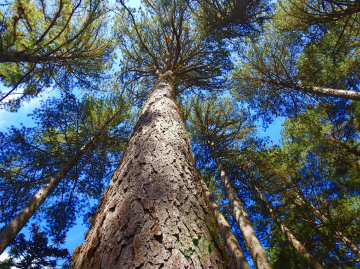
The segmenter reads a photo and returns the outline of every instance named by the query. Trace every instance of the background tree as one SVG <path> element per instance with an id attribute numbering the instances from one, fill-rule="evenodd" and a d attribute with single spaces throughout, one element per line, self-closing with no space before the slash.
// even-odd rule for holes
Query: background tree
<path id="1" fill-rule="evenodd" d="M 351 179 L 358 169 L 356 164 L 359 157 L 356 155 L 358 142 L 357 129 L 354 120 L 357 113 L 356 111 L 357 103 L 349 105 L 345 104 L 340 104 L 336 107 L 325 107 L 314 109 L 314 112 L 306 111 L 307 115 L 303 115 L 293 122 L 294 125 L 286 125 L 288 134 L 295 125 L 299 124 L 297 128 L 304 128 L 305 133 L 303 134 L 313 138 L 311 142 L 307 140 L 307 148 L 303 148 L 301 153 L 303 158 L 304 165 L 307 169 L 303 177 L 311 181 L 310 188 L 321 188 L 322 177 L 327 187 L 322 191 L 316 191 L 317 195 L 326 197 L 324 198 L 308 198 L 307 191 L 301 188 L 300 199 L 303 205 L 306 205 L 324 226 L 332 226 L 331 222 L 334 221 L 337 225 L 341 226 L 342 220 L 335 217 L 342 209 L 335 209 L 339 205 L 340 207 L 344 206 L 344 216 L 349 213 L 345 207 L 346 201 L 354 199 L 356 205 L 357 187 L 354 192 L 349 189 L 352 184 Z M 350 249 L 356 257 L 360 257 L 359 247 L 348 237 L 357 234 L 353 232 L 345 232 L 354 224 L 359 220 L 347 215 L 348 224 L 343 226 L 339 231 L 335 226 L 332 227 L 333 235 Z M 299 138 L 300 145 L 306 145 L 306 140 L 300 133 L 296 135 L 292 134 L 293 143 Z M 307 116 L 312 118 L 311 124 L 313 128 L 305 128 L 303 124 Z M 329 200 L 328 201 L 325 209 L 319 199 Z M 310 160 L 320 160 L 315 163 L 311 164 Z M 342 189 L 342 196 L 336 193 Z M 303 201 L 302 199 L 309 200 L 310 204 Z M 290 148 L 297 148 L 292 145 Z M 315 210 L 318 206 L 320 210 Z M 344 204 L 339 201 L 343 200 Z"/>
<path id="2" fill-rule="evenodd" d="M 67 103 L 54 99 L 46 103 L 43 108 L 35 111 L 34 115 L 38 122 L 37 128 L 19 130 L 12 128 L 10 132 L 12 135 L 6 136 L 10 141 L 4 140 L 1 189 L 3 193 L 1 205 L 3 209 L 2 222 L 7 223 L 17 214 L 16 216 L 1 234 L 1 250 L 3 251 L 41 204 L 52 192 L 52 198 L 41 208 L 46 209 L 45 218 L 48 223 L 52 236 L 68 230 L 75 223 L 76 215 L 84 205 L 89 205 L 91 200 L 98 200 L 105 186 L 108 174 L 115 165 L 128 136 L 128 124 L 130 117 L 127 103 L 118 96 L 114 99 L 104 100 L 97 100 L 93 98 L 86 98 L 81 104 L 72 97 L 67 98 Z M 83 215 L 88 216 L 89 212 L 84 211 Z M 110 106 L 113 101 L 117 105 Z M 19 149 L 22 154 L 19 157 Z"/>
<path id="3" fill-rule="evenodd" d="M 63 238 L 58 238 L 52 245 L 48 245 L 48 238 L 46 232 L 41 231 L 37 225 L 33 224 L 29 229 L 30 235 L 30 239 L 26 240 L 25 234 L 20 234 L 12 244 L 9 254 L 9 258 L 5 260 L 0 262 L 0 268 L 6 269 L 15 267 L 21 269 L 25 269 L 32 268 L 37 269 L 50 267 L 55 269 L 57 266 L 57 261 L 60 259 L 69 259 L 70 257 L 68 250 L 59 248 L 59 245 L 63 243 Z"/>
<path id="4" fill-rule="evenodd" d="M 108 8 L 103 0 L 72 1 L 56 0 L 33 0 L 29 1 L 21 0 L 14 0 L 4 4 L 0 11 L 0 79 L 8 88 L 3 89 L 0 96 L 1 106 L 15 112 L 19 108 L 21 100 L 28 100 L 37 95 L 47 87 L 59 87 L 62 91 L 69 92 L 75 87 L 92 85 L 95 89 L 95 81 L 99 82 L 102 74 L 112 57 L 112 45 L 107 36 L 106 28 Z"/>
<path id="5" fill-rule="evenodd" d="M 357 131 L 353 129 L 356 125 L 354 121 L 356 113 L 356 103 L 349 105 L 342 101 L 342 105 L 324 106 L 320 105 L 286 121 L 281 147 L 268 147 L 255 155 L 251 154 L 242 155 L 241 162 L 243 166 L 248 167 L 247 172 L 253 176 L 258 187 L 262 189 L 269 201 L 273 201 L 275 209 L 299 241 L 304 243 L 306 247 L 318 261 L 321 261 L 324 268 L 351 266 L 356 266 L 357 262 L 358 234 L 356 227 L 358 222 L 357 209 L 348 205 L 358 205 L 358 192 L 356 187 L 352 188 L 354 174 L 357 170 L 356 165 L 352 167 L 353 153 L 343 151 L 346 143 L 349 148 L 354 149 L 353 144 L 357 138 Z M 299 269 L 300 264 L 307 269 L 307 265 L 302 263 L 296 255 L 285 256 L 290 246 L 278 237 L 278 233 L 272 228 L 270 244 L 275 266 L 287 264 Z M 335 147 L 336 143 L 329 145 L 327 141 L 330 133 L 335 134 L 337 143 L 344 142 L 342 150 Z M 348 163 L 345 159 L 349 159 Z"/>
<path id="6" fill-rule="evenodd" d="M 190 118 L 192 123 L 191 128 L 197 141 L 202 144 L 202 147 L 208 147 L 216 161 L 218 169 L 220 163 L 223 175 L 227 177 L 226 181 L 229 181 L 227 170 L 223 165 L 226 161 L 226 165 L 233 173 L 233 178 L 241 181 L 244 187 L 246 185 L 250 192 L 255 192 L 254 200 L 258 203 L 259 199 L 264 209 L 271 217 L 283 234 L 291 243 L 296 250 L 300 255 L 304 255 L 309 263 L 316 268 L 323 268 L 296 238 L 277 215 L 274 209 L 266 199 L 253 180 L 249 178 L 248 174 L 252 173 L 251 171 L 247 172 L 248 167 L 237 169 L 236 166 L 243 166 L 242 161 L 237 162 L 238 159 L 242 160 L 241 154 L 252 155 L 252 144 L 251 140 L 255 139 L 252 128 L 254 128 L 248 120 L 249 119 L 244 112 L 237 112 L 228 100 L 211 99 L 207 102 L 193 102 L 192 105 L 194 112 Z M 239 227 L 243 234 L 244 239 L 250 241 L 247 237 L 248 235 L 245 230 L 241 225 L 248 226 L 240 222 Z M 259 256 L 253 253 L 249 250 L 253 257 Z M 234 164 L 236 173 L 234 172 Z M 241 177 L 245 176 L 245 180 Z"/>
<path id="7" fill-rule="evenodd" d="M 211 192 L 203 180 L 203 186 L 204 192 L 209 201 L 210 207 L 212 211 L 221 237 L 224 241 L 224 243 L 232 259 L 232 262 L 235 268 L 244 269 L 251 269 L 240 246 L 238 242 L 227 221 L 221 211 L 218 205 L 212 196 Z"/>
<path id="8" fill-rule="evenodd" d="M 233 38 L 236 39 L 243 36 L 248 36 L 259 31 L 261 26 L 270 13 L 272 8 L 268 1 L 256 0 L 232 0 L 228 1 L 220 0 L 199 0 L 195 1 L 188 1 L 193 7 L 195 16 L 198 18 L 201 31 L 207 32 L 208 37 L 212 37 L 216 39 L 214 40 L 229 39 Z"/>
<path id="9" fill-rule="evenodd" d="M 359 44 L 357 39 L 359 28 L 358 12 L 348 17 L 339 17 L 333 22 L 314 25 L 304 24 L 301 28 L 291 21 L 297 21 L 302 15 L 292 13 L 287 11 L 296 1 L 287 1 L 279 4 L 273 18 L 267 25 L 264 32 L 256 39 L 250 40 L 248 44 L 239 49 L 240 57 L 234 76 L 236 85 L 234 89 L 235 95 L 246 102 L 254 109 L 265 118 L 278 115 L 287 116 L 295 112 L 299 112 L 318 101 L 325 102 L 332 99 L 321 97 L 322 96 L 359 100 L 358 85 L 358 50 Z M 311 2 L 306 1 L 302 4 L 311 6 Z M 327 8 L 319 5 L 320 12 Z"/>
<path id="10" fill-rule="evenodd" d="M 296 0 L 286 1 L 280 0 L 282 1 L 278 1 L 279 5 L 283 11 L 290 15 L 293 18 L 290 20 L 285 19 L 289 27 L 294 27 L 303 29 L 310 25 L 320 25 L 325 23 L 329 23 L 336 22 L 344 18 L 349 19 L 356 19 L 360 10 L 360 5 L 357 1 L 335 0 L 317 0 L 309 2 L 310 1 L 300 1 Z"/>
<path id="11" fill-rule="evenodd" d="M 245 241 L 246 246 L 251 255 L 256 268 L 272 268 L 263 248 L 260 243 L 253 229 L 247 213 L 243 205 L 231 183 L 223 166 L 220 157 L 225 157 L 220 153 L 220 149 L 226 150 L 229 145 L 235 142 L 235 137 L 238 137 L 252 129 L 246 121 L 246 116 L 242 117 L 243 112 L 238 112 L 229 100 L 221 100 L 217 102 L 213 99 L 207 103 L 193 102 L 194 112 L 193 117 L 188 118 L 193 122 L 196 131 L 195 135 L 202 138 L 201 142 L 204 147 L 208 147 L 216 163 L 217 169 L 220 174 L 221 180 L 224 186 L 225 193 L 233 212 L 236 221 Z"/>

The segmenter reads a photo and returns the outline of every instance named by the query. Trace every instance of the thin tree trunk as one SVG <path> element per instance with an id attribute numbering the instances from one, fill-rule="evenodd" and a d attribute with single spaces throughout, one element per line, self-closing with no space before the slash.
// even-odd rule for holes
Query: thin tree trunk
<path id="1" fill-rule="evenodd" d="M 24 207 L 13 219 L 9 224 L 4 227 L 0 234 L 0 253 L 2 253 L 13 241 L 17 235 L 26 224 L 40 206 L 45 200 L 52 192 L 61 181 L 68 172 L 77 162 L 82 156 L 95 142 L 98 138 L 102 132 L 110 123 L 115 117 L 119 113 L 115 113 L 102 127 L 88 142 L 84 144 L 70 161 L 50 178 L 48 182 L 34 195 Z"/>
<path id="2" fill-rule="evenodd" d="M 98 209 L 88 232 L 84 243 L 78 254 L 74 259 L 75 268 L 190 268 L 225 268 L 220 246 L 215 243 L 218 236 L 215 226 L 215 222 L 210 209 L 203 195 L 201 184 L 201 178 L 197 170 L 192 154 L 188 137 L 179 107 L 176 103 L 171 77 L 166 74 L 157 81 L 146 100 L 132 136 L 108 187 L 105 191 Z"/>
<path id="3" fill-rule="evenodd" d="M 313 213 L 321 222 L 325 226 L 330 224 L 328 218 L 325 216 L 318 210 L 301 194 L 300 190 L 299 189 L 296 195 L 297 199 L 303 204 L 307 206 Z M 359 247 L 342 232 L 336 229 L 335 230 L 335 238 L 336 238 L 344 243 L 354 254 L 357 258 L 357 260 L 360 260 L 360 251 Z"/>
<path id="4" fill-rule="evenodd" d="M 315 269 L 323 269 L 323 268 L 316 260 L 307 250 L 301 242 L 297 240 L 297 239 L 282 221 L 276 214 L 274 209 L 273 208 L 266 199 L 260 190 L 253 184 L 251 180 L 250 179 L 250 184 L 254 189 L 257 195 L 258 196 L 265 206 L 271 217 L 277 225 L 285 237 L 293 246 L 298 253 L 304 256 L 307 261 L 311 264 L 312 264 Z"/>
<path id="5" fill-rule="evenodd" d="M 295 89 L 295 90 L 302 91 L 314 94 L 326 96 L 336 97 L 344 99 L 354 100 L 356 101 L 360 101 L 360 92 L 354 91 L 352 90 L 336 89 L 321 87 L 314 86 L 300 85 L 293 84 L 280 81 L 270 81 L 270 83 L 277 85 Z"/>
<path id="6" fill-rule="evenodd" d="M 216 223 L 219 230 L 220 234 L 223 239 L 232 259 L 235 268 L 240 269 L 251 269 L 242 251 L 238 242 L 229 225 L 227 221 L 221 212 L 217 204 L 213 198 L 203 179 L 202 181 L 203 190 L 205 195 L 209 201 L 210 207 L 215 218 Z"/>
<path id="7" fill-rule="evenodd" d="M 360 101 L 360 92 L 358 92 L 351 90 L 336 89 L 320 87 L 312 86 L 304 86 L 300 85 L 295 87 L 293 87 L 297 90 L 303 91 L 311 93 L 316 94 L 327 96 L 337 97 L 339 98 Z"/>
<path id="8" fill-rule="evenodd" d="M 214 143 L 208 140 L 208 145 L 210 146 L 212 153 L 216 161 L 217 167 L 220 173 L 221 179 L 223 183 L 225 192 L 230 204 L 237 223 L 245 241 L 245 243 L 250 254 L 257 269 L 268 269 L 273 268 L 265 253 L 265 252 L 258 239 L 252 227 L 252 225 L 249 219 L 246 211 L 242 204 L 225 171 L 218 156 L 214 147 Z"/>

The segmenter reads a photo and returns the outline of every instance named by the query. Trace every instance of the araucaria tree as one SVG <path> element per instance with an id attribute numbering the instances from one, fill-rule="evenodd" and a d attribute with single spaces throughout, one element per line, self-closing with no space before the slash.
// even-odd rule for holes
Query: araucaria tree
<path id="1" fill-rule="evenodd" d="M 181 1 L 145 1 L 145 10 L 137 13 L 130 9 L 122 2 L 121 18 L 118 36 L 123 54 L 121 79 L 129 79 L 129 84 L 136 85 L 142 92 L 146 91 L 147 96 L 132 136 L 108 187 L 105 191 L 84 243 L 74 261 L 76 268 L 227 268 L 221 242 L 218 237 L 214 219 L 202 189 L 201 178 L 194 161 L 181 110 L 176 101 L 176 96 L 188 89 L 195 89 L 199 87 L 210 87 L 214 88 L 219 86 L 221 71 L 228 68 L 227 55 L 219 48 L 206 42 L 192 24 L 190 9 Z"/>

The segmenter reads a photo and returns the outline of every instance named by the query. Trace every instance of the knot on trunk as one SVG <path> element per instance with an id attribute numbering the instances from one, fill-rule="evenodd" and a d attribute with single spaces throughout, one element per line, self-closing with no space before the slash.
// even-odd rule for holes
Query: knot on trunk
<path id="1" fill-rule="evenodd" d="M 162 74 L 160 74 L 159 79 L 160 80 L 167 80 L 171 79 L 173 81 L 174 79 L 172 75 L 173 75 L 173 72 L 170 70 L 167 71 Z"/>

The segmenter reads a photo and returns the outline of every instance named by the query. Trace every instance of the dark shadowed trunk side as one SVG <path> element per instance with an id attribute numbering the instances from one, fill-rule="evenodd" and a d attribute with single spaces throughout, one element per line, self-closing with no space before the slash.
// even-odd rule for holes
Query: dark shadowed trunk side
<path id="1" fill-rule="evenodd" d="M 208 144 L 215 159 L 217 167 L 219 171 L 226 195 L 230 203 L 235 219 L 242 234 L 247 248 L 250 254 L 257 269 L 271 269 L 273 268 L 265 253 L 265 252 L 256 235 L 253 229 L 247 213 L 229 179 L 221 163 L 220 159 L 217 155 L 214 147 L 214 143 L 208 140 Z"/>
<path id="2" fill-rule="evenodd" d="M 213 198 L 211 194 L 204 181 L 201 182 L 203 187 L 204 193 L 209 201 L 209 204 L 213 214 L 221 237 L 224 241 L 224 243 L 228 250 L 235 268 L 238 269 L 251 269 L 242 251 L 238 242 L 229 225 L 227 221 L 221 212 L 217 204 Z"/>
<path id="3" fill-rule="evenodd" d="M 145 103 L 131 138 L 108 187 L 105 191 L 98 209 L 79 254 L 74 259 L 75 268 L 183 268 L 225 268 L 220 249 L 216 242 L 217 234 L 213 217 L 202 191 L 201 180 L 194 161 L 188 137 L 180 110 L 175 100 L 174 90 L 170 76 L 164 75 L 155 85 L 151 91 Z"/>

